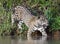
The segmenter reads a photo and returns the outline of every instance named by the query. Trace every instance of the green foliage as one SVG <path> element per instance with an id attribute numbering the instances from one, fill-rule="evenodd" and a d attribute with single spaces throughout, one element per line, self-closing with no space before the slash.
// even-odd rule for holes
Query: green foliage
<path id="1" fill-rule="evenodd" d="M 28 27 L 23 23 L 21 27 L 22 27 L 21 32 L 22 33 L 26 31 L 27 33 Z"/>
<path id="2" fill-rule="evenodd" d="M 58 3 L 54 1 L 52 1 L 52 3 L 50 7 L 46 10 L 45 9 L 45 14 L 49 22 L 49 25 L 51 29 L 50 31 L 56 30 L 60 30 L 60 17 L 59 13 L 60 15 L 59 10 L 60 10 L 59 7 Z"/>

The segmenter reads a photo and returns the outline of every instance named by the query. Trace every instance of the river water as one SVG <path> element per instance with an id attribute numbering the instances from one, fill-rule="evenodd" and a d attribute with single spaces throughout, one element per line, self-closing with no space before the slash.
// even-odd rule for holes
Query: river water
<path id="1" fill-rule="evenodd" d="M 35 37 L 29 40 L 28 41 L 27 37 L 23 36 L 24 37 L 20 36 L 12 36 L 14 37 L 8 36 L 3 36 L 5 37 L 0 36 L 0 44 L 60 44 L 60 39 L 58 38 L 59 39 L 54 39 L 51 37 Z"/>

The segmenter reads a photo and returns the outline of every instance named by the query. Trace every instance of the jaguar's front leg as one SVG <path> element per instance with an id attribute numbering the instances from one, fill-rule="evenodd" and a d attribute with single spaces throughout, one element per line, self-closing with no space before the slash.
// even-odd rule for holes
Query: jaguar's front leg
<path id="1" fill-rule="evenodd" d="M 27 39 L 30 40 L 31 38 L 31 30 L 29 28 L 27 35 Z"/>
<path id="2" fill-rule="evenodd" d="M 44 28 L 42 27 L 37 29 L 42 33 L 42 36 L 47 36 L 47 33 L 46 33 Z"/>
<path id="3" fill-rule="evenodd" d="M 38 28 L 34 26 L 32 26 L 32 27 L 28 29 L 27 37 L 29 41 L 31 38 L 32 40 L 31 36 L 32 32 L 36 31 Z"/>
<path id="4" fill-rule="evenodd" d="M 22 29 L 22 27 L 21 27 L 23 23 L 23 21 L 21 19 L 18 24 L 18 29 Z"/>

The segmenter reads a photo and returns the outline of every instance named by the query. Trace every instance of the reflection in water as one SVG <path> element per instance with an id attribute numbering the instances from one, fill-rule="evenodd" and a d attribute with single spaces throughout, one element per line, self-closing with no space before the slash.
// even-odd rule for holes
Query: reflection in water
<path id="1" fill-rule="evenodd" d="M 7 37 L 1 37 L 0 35 L 0 44 L 60 44 L 60 40 L 56 40 L 52 39 L 52 36 L 51 38 L 47 37 L 45 37 L 43 36 L 38 39 L 33 39 L 27 40 L 25 36 L 23 40 L 22 37 L 18 36 L 20 37 L 9 37 L 11 36 Z M 37 37 L 36 36 L 36 38 L 37 38 Z"/>
<path id="2" fill-rule="evenodd" d="M 42 37 L 38 40 L 34 39 L 36 40 L 31 39 L 29 40 L 25 39 L 27 40 L 17 39 L 13 39 L 11 40 L 11 44 L 47 44 L 46 38 L 48 37 Z"/>

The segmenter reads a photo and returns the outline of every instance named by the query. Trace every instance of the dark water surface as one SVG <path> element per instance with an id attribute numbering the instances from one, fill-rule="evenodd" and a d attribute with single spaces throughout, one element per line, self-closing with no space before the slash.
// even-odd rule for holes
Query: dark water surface
<path id="1" fill-rule="evenodd" d="M 38 38 L 40 37 L 35 37 L 29 40 L 27 40 L 27 38 L 23 36 L 24 37 L 19 36 L 18 38 L 17 36 L 13 37 L 9 36 L 5 37 L 7 36 L 4 37 L 0 36 L 0 44 L 60 44 L 60 39 L 58 38 L 54 38 L 54 39 L 51 37 L 42 37 Z"/>

